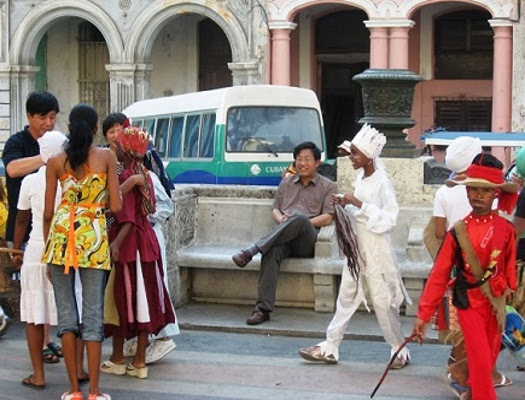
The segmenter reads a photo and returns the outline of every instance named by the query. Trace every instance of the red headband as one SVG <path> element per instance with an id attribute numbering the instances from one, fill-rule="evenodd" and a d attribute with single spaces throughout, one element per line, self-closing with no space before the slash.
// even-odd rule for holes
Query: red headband
<path id="1" fill-rule="evenodd" d="M 466 173 L 468 178 L 484 179 L 494 184 L 504 184 L 503 174 L 502 170 L 494 167 L 489 167 L 476 164 L 471 164 L 467 169 Z"/>

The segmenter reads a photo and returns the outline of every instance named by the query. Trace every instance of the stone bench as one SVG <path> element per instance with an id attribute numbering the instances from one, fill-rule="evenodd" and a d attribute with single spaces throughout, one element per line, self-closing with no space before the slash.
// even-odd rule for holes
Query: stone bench
<path id="1" fill-rule="evenodd" d="M 173 195 L 176 211 L 166 230 L 168 243 L 168 259 L 170 267 L 170 282 L 175 282 L 175 304 L 181 304 L 189 300 L 233 304 L 254 304 L 256 299 L 258 274 L 260 267 L 260 255 L 256 256 L 245 269 L 240 269 L 231 261 L 231 256 L 246 246 L 260 239 L 274 224 L 271 213 L 275 188 L 261 187 L 196 185 L 177 188 Z M 288 258 L 283 261 L 279 277 L 276 300 L 276 306 L 312 308 L 322 312 L 333 312 L 344 261 L 340 258 L 333 225 L 321 229 L 315 247 L 315 256 L 311 258 Z M 431 266 L 421 246 L 422 230 L 432 210 L 416 206 L 401 209 L 398 225 L 393 233 L 392 238 L 405 284 L 415 304 L 405 308 L 406 315 L 413 315 L 422 288 Z"/>

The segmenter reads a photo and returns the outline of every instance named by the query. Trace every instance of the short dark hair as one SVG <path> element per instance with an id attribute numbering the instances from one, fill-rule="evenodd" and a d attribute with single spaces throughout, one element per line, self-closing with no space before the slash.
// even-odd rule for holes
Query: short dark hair
<path id="1" fill-rule="evenodd" d="M 491 154 L 490 153 L 482 152 L 474 157 L 472 164 L 477 164 L 477 165 L 489 167 L 498 169 L 503 170 L 504 167 L 501 161 Z"/>
<path id="2" fill-rule="evenodd" d="M 294 148 L 293 155 L 295 161 L 297 157 L 301 151 L 307 149 L 312 150 L 314 157 L 315 161 L 317 161 L 321 159 L 321 152 L 319 148 L 317 147 L 315 143 L 309 141 L 301 143 Z"/>
<path id="3" fill-rule="evenodd" d="M 110 113 L 104 120 L 102 124 L 102 130 L 104 137 L 106 137 L 107 131 L 112 128 L 115 124 L 124 125 L 123 124 L 127 118 L 125 114 L 121 113 Z"/>
<path id="4" fill-rule="evenodd" d="M 54 95 L 49 92 L 45 91 L 37 91 L 29 93 L 26 103 L 26 112 L 31 115 L 37 114 L 41 115 L 45 115 L 52 111 L 59 113 L 59 105 L 58 101 Z"/>

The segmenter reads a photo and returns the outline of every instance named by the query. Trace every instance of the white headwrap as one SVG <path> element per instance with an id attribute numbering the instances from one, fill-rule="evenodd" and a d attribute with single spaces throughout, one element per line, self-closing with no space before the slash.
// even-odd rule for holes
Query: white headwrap
<path id="1" fill-rule="evenodd" d="M 58 154 L 62 151 L 62 147 L 64 143 L 68 140 L 66 136 L 62 133 L 58 131 L 49 131 L 42 136 L 38 140 L 40 151 L 40 155 L 44 163 L 47 163 L 48 159 Z"/>
<path id="2" fill-rule="evenodd" d="M 376 129 L 367 124 L 365 124 L 355 136 L 352 140 L 351 143 L 357 147 L 364 155 L 371 159 L 378 158 L 383 148 L 386 143 L 386 139 L 385 135 L 381 133 Z"/>
<path id="3" fill-rule="evenodd" d="M 482 150 L 481 142 L 479 138 L 465 136 L 461 136 L 453 140 L 446 150 L 445 163 L 447 167 L 454 172 L 458 173 L 466 171 L 471 164 L 476 155 L 480 154 Z"/>

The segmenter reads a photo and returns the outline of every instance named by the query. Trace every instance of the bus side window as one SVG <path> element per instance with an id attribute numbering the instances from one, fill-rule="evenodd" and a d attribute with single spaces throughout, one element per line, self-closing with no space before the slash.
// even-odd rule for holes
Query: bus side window
<path id="1" fill-rule="evenodd" d="M 168 134 L 169 122 L 169 118 L 163 118 L 157 120 L 155 135 L 155 139 L 154 143 L 156 148 L 158 152 L 161 157 L 166 157 L 166 144 Z"/>
<path id="2" fill-rule="evenodd" d="M 169 147 L 168 151 L 169 153 L 168 158 L 181 158 L 181 153 L 182 135 L 184 123 L 184 117 L 175 117 L 171 119 L 171 127 L 169 139 Z"/>
<path id="3" fill-rule="evenodd" d="M 155 137 L 154 126 L 155 128 L 155 119 L 146 119 L 144 122 L 143 129 L 142 127 L 143 130 L 151 135 L 152 139 Z"/>
<path id="4" fill-rule="evenodd" d="M 213 158 L 214 154 L 214 148 L 213 148 L 215 132 L 215 124 L 216 118 L 215 114 L 205 114 L 203 120 L 201 135 L 200 157 L 205 158 Z"/>
<path id="5" fill-rule="evenodd" d="M 201 115 L 190 115 L 186 117 L 185 133 L 184 138 L 184 157 L 196 158 L 198 155 L 198 148 L 199 132 Z"/>
<path id="6" fill-rule="evenodd" d="M 144 122 L 145 121 L 141 119 L 139 120 L 134 120 L 136 119 L 132 120 L 131 125 L 142 129 Z"/>

